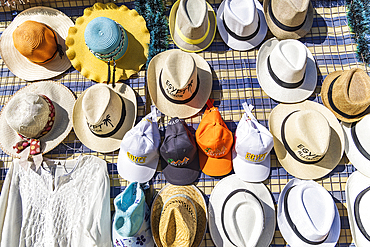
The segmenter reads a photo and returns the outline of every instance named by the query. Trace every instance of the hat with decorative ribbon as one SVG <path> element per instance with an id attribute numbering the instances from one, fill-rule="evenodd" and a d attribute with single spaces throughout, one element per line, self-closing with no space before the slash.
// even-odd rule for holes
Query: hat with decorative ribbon
<path id="1" fill-rule="evenodd" d="M 66 41 L 67 48 L 67 55 L 73 65 L 81 74 L 87 78 L 97 82 L 115 83 L 120 79 L 127 79 L 132 75 L 138 72 L 146 62 L 150 40 L 150 34 L 146 27 L 146 23 L 143 17 L 138 14 L 135 10 L 130 10 L 124 5 L 119 7 L 112 3 L 95 3 L 92 7 L 86 8 L 83 16 L 78 18 L 75 25 L 69 29 Z"/>
<path id="2" fill-rule="evenodd" d="M 49 7 L 35 7 L 25 10 L 18 14 L 1 35 L 0 44 L 0 50 L 1 56 L 9 70 L 19 78 L 29 81 L 48 79 L 59 75 L 71 67 L 71 63 L 65 54 L 66 47 L 65 42 L 68 33 L 68 29 L 74 25 L 73 21 L 66 15 L 60 11 Z"/>
<path id="3" fill-rule="evenodd" d="M 209 47 L 214 39 L 216 31 L 216 15 L 211 5 L 204 0 L 178 0 L 173 4 L 169 18 L 169 27 L 171 36 L 175 44 L 181 49 L 188 52 L 199 52 Z"/>
<path id="4" fill-rule="evenodd" d="M 21 158 L 26 161 L 29 156 L 37 156 L 48 152 L 54 148 L 66 138 L 72 128 L 72 111 L 75 101 L 75 97 L 71 91 L 66 87 L 59 83 L 51 81 L 35 82 L 17 91 L 9 100 L 2 109 L 0 115 L 0 127 L 2 135 L 0 137 L 0 146 L 3 151 L 14 158 Z"/>

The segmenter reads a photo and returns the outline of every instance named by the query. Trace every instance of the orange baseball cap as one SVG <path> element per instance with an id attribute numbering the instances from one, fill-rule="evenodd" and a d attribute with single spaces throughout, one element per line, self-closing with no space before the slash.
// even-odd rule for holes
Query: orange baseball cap
<path id="1" fill-rule="evenodd" d="M 197 143 L 199 147 L 198 151 L 199 157 L 200 167 L 205 174 L 212 176 L 222 176 L 228 174 L 232 169 L 232 165 L 231 152 L 233 144 L 233 134 L 227 127 L 222 118 L 217 107 L 213 106 L 212 102 L 208 99 L 207 104 L 207 108 L 195 134 Z"/>

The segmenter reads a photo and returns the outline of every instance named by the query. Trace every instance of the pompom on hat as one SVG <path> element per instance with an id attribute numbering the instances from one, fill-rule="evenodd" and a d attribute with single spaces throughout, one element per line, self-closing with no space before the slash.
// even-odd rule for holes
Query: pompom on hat
<path id="1" fill-rule="evenodd" d="M 146 23 L 143 17 L 139 15 L 135 10 L 130 10 L 124 5 L 118 7 L 112 3 L 105 4 L 96 2 L 93 6 L 84 10 L 84 15 L 76 20 L 76 25 L 69 29 L 66 41 L 67 48 L 67 55 L 73 66 L 87 78 L 97 82 L 110 82 L 114 83 L 121 79 L 127 79 L 132 75 L 138 72 L 146 62 L 147 58 L 150 40 L 150 34 L 146 27 Z"/>
<path id="2" fill-rule="evenodd" d="M 68 33 L 68 29 L 74 25 L 72 20 L 59 10 L 47 7 L 33 7 L 22 12 L 16 16 L 10 25 L 6 28 L 1 37 L 0 42 L 0 50 L 1 56 L 9 70 L 19 78 L 29 81 L 48 79 L 60 75 L 72 65 L 65 54 L 65 40 Z"/>

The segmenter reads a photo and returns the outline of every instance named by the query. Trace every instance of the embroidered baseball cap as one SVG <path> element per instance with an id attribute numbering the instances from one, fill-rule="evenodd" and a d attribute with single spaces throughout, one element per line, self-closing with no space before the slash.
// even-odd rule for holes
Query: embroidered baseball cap
<path id="1" fill-rule="evenodd" d="M 159 148 L 161 141 L 161 139 L 156 118 L 155 107 L 153 111 L 143 118 L 138 124 L 125 134 L 122 140 L 118 157 L 117 168 L 119 175 L 123 178 L 129 181 L 143 183 L 149 181 L 153 176 L 157 168 L 159 157 Z"/>
<path id="2" fill-rule="evenodd" d="M 185 122 L 176 117 L 170 120 L 167 127 L 163 143 L 160 149 L 160 152 L 166 163 L 162 162 L 162 170 L 167 181 L 175 185 L 187 185 L 193 183 L 198 178 L 200 169 L 199 164 L 199 160 L 197 146 L 194 137 L 189 130 Z"/>
<path id="3" fill-rule="evenodd" d="M 217 107 L 213 106 L 212 102 L 208 99 L 207 104 L 207 108 L 205 111 L 202 119 L 195 134 L 197 143 L 199 147 L 199 155 L 200 167 L 205 174 L 212 176 L 222 176 L 228 174 L 232 170 L 231 151 L 233 144 L 233 137 L 232 132 L 228 129 L 221 116 Z"/>
<path id="4" fill-rule="evenodd" d="M 259 182 L 264 180 L 269 176 L 270 170 L 270 152 L 273 147 L 273 137 L 266 127 L 259 123 L 258 122 L 251 112 L 254 106 L 250 105 L 248 106 L 245 101 L 242 105 L 243 105 L 246 113 L 242 117 L 237 127 L 235 134 L 235 145 L 232 150 L 233 166 L 235 174 L 242 180 L 250 182 Z"/>

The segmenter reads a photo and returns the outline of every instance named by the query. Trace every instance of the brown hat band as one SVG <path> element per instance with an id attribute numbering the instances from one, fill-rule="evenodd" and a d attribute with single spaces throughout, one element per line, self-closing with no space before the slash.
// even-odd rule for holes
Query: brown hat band
<path id="1" fill-rule="evenodd" d="M 255 31 L 255 32 L 250 35 L 246 36 L 240 36 L 235 33 L 231 30 L 229 28 L 226 23 L 224 18 L 222 18 L 224 27 L 228 34 L 229 34 L 234 38 L 241 41 L 247 41 L 255 37 L 258 33 L 260 29 L 260 18 L 258 14 L 258 25 Z"/>
<path id="2" fill-rule="evenodd" d="M 304 74 L 303 78 L 299 81 L 295 83 L 288 83 L 283 81 L 279 78 L 278 77 L 273 71 L 273 70 L 271 66 L 270 59 L 270 54 L 267 59 L 267 61 L 268 71 L 271 77 L 276 83 L 282 87 L 287 88 L 294 89 L 292 88 L 297 88 L 302 85 L 302 84 L 304 81 L 306 75 Z"/>
<path id="3" fill-rule="evenodd" d="M 307 15 L 306 15 L 304 20 L 300 25 L 292 27 L 291 26 L 287 26 L 282 23 L 278 20 L 276 18 L 273 13 L 271 5 L 271 0 L 268 7 L 269 14 L 271 19 L 274 23 L 277 26 L 281 29 L 285 31 L 292 32 L 299 30 L 301 28 L 302 28 L 306 21 L 307 17 Z"/>

